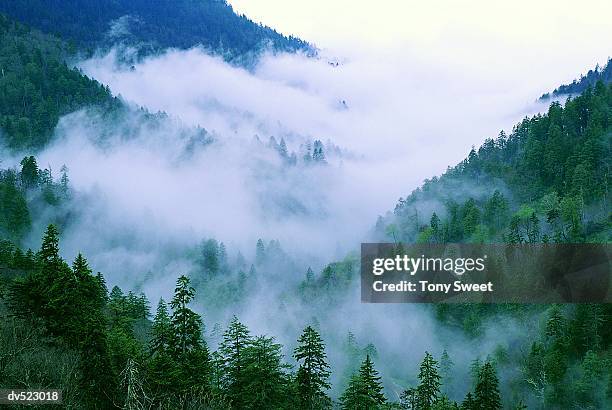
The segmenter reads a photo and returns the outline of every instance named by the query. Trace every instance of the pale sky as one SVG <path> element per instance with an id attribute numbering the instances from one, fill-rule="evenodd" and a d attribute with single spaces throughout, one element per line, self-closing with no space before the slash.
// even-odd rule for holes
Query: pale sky
<path id="1" fill-rule="evenodd" d="M 335 53 L 354 48 L 412 52 L 428 60 L 451 61 L 455 64 L 484 66 L 505 66 L 523 73 L 544 76 L 551 84 L 570 79 L 598 63 L 604 63 L 612 53 L 612 2 L 608 0 L 517 0 L 507 1 L 485 0 L 384 0 L 376 1 L 354 0 L 229 0 L 236 11 L 287 34 L 294 34 L 314 43 L 322 49 L 333 49 Z"/>

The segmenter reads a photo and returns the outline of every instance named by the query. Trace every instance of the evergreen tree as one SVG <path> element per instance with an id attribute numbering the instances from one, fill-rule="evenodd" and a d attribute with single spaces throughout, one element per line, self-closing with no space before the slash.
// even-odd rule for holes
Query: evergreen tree
<path id="1" fill-rule="evenodd" d="M 417 389 L 411 387 L 404 390 L 400 396 L 400 404 L 403 409 L 410 410 L 418 410 L 418 398 Z"/>
<path id="2" fill-rule="evenodd" d="M 278 151 L 280 155 L 283 159 L 288 159 L 289 155 L 288 156 L 288 151 L 286 143 L 283 137 L 282 139 L 282 136 L 279 144 Z"/>
<path id="3" fill-rule="evenodd" d="M 261 266 L 265 262 L 266 256 L 265 247 L 263 242 L 262 239 L 258 239 L 257 243 L 256 244 L 256 252 L 255 256 L 256 264 L 257 266 Z"/>
<path id="4" fill-rule="evenodd" d="M 187 306 L 193 299 L 195 292 L 194 288 L 190 286 L 190 281 L 185 275 L 178 278 L 173 298 L 170 304 L 172 311 L 170 322 L 172 327 L 171 350 L 171 356 L 180 368 L 180 379 L 185 389 L 195 387 L 208 388 L 210 377 L 210 357 L 206 343 L 202 337 L 202 318 Z"/>
<path id="5" fill-rule="evenodd" d="M 461 410 L 479 410 L 477 409 L 475 401 L 471 392 L 468 392 L 464 400 L 461 405 Z"/>
<path id="6" fill-rule="evenodd" d="M 172 331 L 172 325 L 166 304 L 163 298 L 160 298 L 151 330 L 151 336 L 149 344 L 149 348 L 152 354 L 160 354 L 168 351 L 171 345 Z"/>
<path id="7" fill-rule="evenodd" d="M 28 157 L 24 157 L 21 162 L 22 167 L 21 172 L 21 178 L 22 186 L 26 189 L 31 189 L 36 187 L 39 185 L 40 179 L 39 169 L 36 160 L 34 156 L 30 156 Z"/>
<path id="8" fill-rule="evenodd" d="M 430 226 L 432 233 L 432 237 L 434 241 L 434 243 L 438 243 L 442 241 L 441 232 L 441 223 L 440 219 L 434 211 L 430 220 Z"/>
<path id="9" fill-rule="evenodd" d="M 241 398 L 242 408 L 267 410 L 271 407 L 282 408 L 289 402 L 289 379 L 285 371 L 285 367 L 282 362 L 281 344 L 274 343 L 274 339 L 263 336 L 258 336 L 244 350 L 244 379 L 243 394 Z"/>
<path id="10" fill-rule="evenodd" d="M 427 352 L 420 366 L 418 377 L 420 382 L 417 388 L 417 395 L 419 408 L 426 410 L 430 409 L 440 394 L 440 376 L 438 372 L 438 364 L 435 360 L 432 355 Z"/>
<path id="11" fill-rule="evenodd" d="M 356 409 L 373 410 L 386 403 L 386 399 L 383 393 L 383 388 L 378 373 L 374 368 L 369 356 L 368 355 L 362 364 L 358 374 L 354 375 L 351 379 L 348 386 L 341 399 L 343 409 Z"/>
<path id="12" fill-rule="evenodd" d="M 454 364 L 445 348 L 440 359 L 440 375 L 441 385 L 446 387 L 450 384 L 452 376 L 452 372 Z M 448 392 L 447 388 L 444 390 Z"/>
<path id="13" fill-rule="evenodd" d="M 240 408 L 243 404 L 243 400 L 245 396 L 245 387 L 247 383 L 245 370 L 247 363 L 246 349 L 253 343 L 247 327 L 238 321 L 237 317 L 234 316 L 223 336 L 223 340 L 219 347 L 219 351 L 222 359 L 224 371 L 223 383 L 224 389 L 233 406 Z"/>
<path id="14" fill-rule="evenodd" d="M 480 370 L 478 380 L 478 384 L 476 385 L 474 401 L 477 409 L 488 410 L 497 410 L 502 408 L 501 398 L 498 386 L 499 383 L 496 372 L 491 362 L 487 361 Z"/>
<path id="15" fill-rule="evenodd" d="M 325 163 L 326 161 L 322 142 L 320 140 L 316 140 L 314 143 L 313 149 L 312 160 L 315 162 L 321 163 Z"/>
<path id="16" fill-rule="evenodd" d="M 206 241 L 205 241 L 202 247 L 203 267 L 205 272 L 208 276 L 212 276 L 216 275 L 219 271 L 220 266 L 219 255 L 219 246 L 216 240 L 211 239 Z"/>
<path id="17" fill-rule="evenodd" d="M 317 331 L 311 326 L 307 326 L 298 340 L 298 345 L 294 351 L 294 357 L 300 365 L 296 376 L 297 390 L 300 406 L 300 408 L 307 409 L 323 408 L 329 406 L 331 403 L 325 392 L 331 387 L 328 381 L 330 374 L 330 369 L 326 360 L 325 347 L 323 342 Z"/>

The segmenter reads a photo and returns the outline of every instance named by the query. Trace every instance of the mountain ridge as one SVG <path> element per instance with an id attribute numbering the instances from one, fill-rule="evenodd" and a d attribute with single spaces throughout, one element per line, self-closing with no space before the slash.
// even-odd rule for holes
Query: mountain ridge
<path id="1" fill-rule="evenodd" d="M 300 51 L 312 54 L 316 48 L 306 42 L 293 36 L 286 36 L 269 27 L 255 23 L 243 15 L 238 15 L 225 0 L 162 0 L 151 2 L 144 0 L 17 0 L 0 3 L 0 12 L 23 23 L 47 33 L 57 34 L 64 39 L 72 42 L 90 54 L 97 48 L 108 48 L 120 41 L 139 46 L 145 55 L 171 47 L 185 49 L 200 45 L 222 55 L 228 60 L 238 60 L 247 55 L 268 49 L 291 52 Z"/>

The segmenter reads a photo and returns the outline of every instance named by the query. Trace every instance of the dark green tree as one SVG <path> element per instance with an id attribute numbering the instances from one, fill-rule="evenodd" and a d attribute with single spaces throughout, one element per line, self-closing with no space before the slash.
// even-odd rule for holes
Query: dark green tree
<path id="1" fill-rule="evenodd" d="M 330 368 L 326 360 L 325 346 L 318 332 L 311 326 L 307 326 L 298 340 L 298 345 L 294 351 L 294 358 L 300 364 L 296 375 L 297 391 L 301 409 L 316 409 L 329 407 L 331 402 L 325 391 L 331 387 L 328 380 L 331 373 Z"/>
<path id="2" fill-rule="evenodd" d="M 356 409 L 373 410 L 386 403 L 386 399 L 383 393 L 383 388 L 378 373 L 374 368 L 373 364 L 369 356 L 368 355 L 362 364 L 358 374 L 354 375 L 351 379 L 347 388 L 341 398 L 342 406 L 343 409 Z"/>
<path id="3" fill-rule="evenodd" d="M 417 395 L 418 405 L 420 409 L 427 410 L 431 408 L 440 394 L 440 376 L 438 372 L 438 364 L 431 354 L 430 355 L 427 351 L 423 360 L 420 366 L 418 377 L 420 382 L 417 388 Z"/>
<path id="4" fill-rule="evenodd" d="M 476 408 L 484 410 L 497 410 L 502 408 L 501 396 L 499 390 L 499 383 L 495 369 L 489 360 L 480 369 L 478 380 L 478 384 L 476 385 L 474 401 L 476 405 Z"/>
<path id="5" fill-rule="evenodd" d="M 219 350 L 223 366 L 223 386 L 226 394 L 234 406 L 240 408 L 244 405 L 244 399 L 246 395 L 245 389 L 247 384 L 245 369 L 247 365 L 247 360 L 246 351 L 253 341 L 250 335 L 248 328 L 243 324 L 234 316 L 223 336 L 223 340 L 219 346 Z"/>
<path id="6" fill-rule="evenodd" d="M 186 276 L 182 275 L 178 279 L 173 298 L 170 304 L 172 311 L 170 319 L 172 328 L 171 349 L 171 356 L 179 366 L 180 372 L 180 379 L 185 389 L 197 387 L 208 388 L 210 380 L 210 357 L 206 343 L 202 336 L 202 329 L 203 323 L 201 317 L 188 307 L 194 296 L 195 290 Z"/>

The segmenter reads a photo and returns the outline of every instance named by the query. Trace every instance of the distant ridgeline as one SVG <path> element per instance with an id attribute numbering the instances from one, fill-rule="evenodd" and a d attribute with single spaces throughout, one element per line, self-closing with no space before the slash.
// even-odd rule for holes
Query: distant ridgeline
<path id="1" fill-rule="evenodd" d="M 111 94 L 110 90 L 77 70 L 67 66 L 64 59 L 73 51 L 64 43 L 56 38 L 39 32 L 0 15 L 0 140 L 3 145 L 15 150 L 25 150 L 41 148 L 48 142 L 60 116 L 90 105 L 94 105 L 104 110 L 115 109 L 122 106 L 121 102 Z M 2 7 L 7 4 L 3 1 Z"/>
<path id="2" fill-rule="evenodd" d="M 547 114 L 526 118 L 514 127 L 510 135 L 501 132 L 498 138 L 486 140 L 478 150 L 472 149 L 467 158 L 440 177 L 428 180 L 404 199 L 400 198 L 393 215 L 379 219 L 376 229 L 379 239 L 438 243 L 453 242 L 499 243 L 546 242 L 607 242 L 611 241 L 610 170 L 612 135 L 612 84 L 605 85 L 601 80 L 593 87 L 589 87 L 579 96 L 569 99 L 564 107 L 556 101 L 551 104 Z"/>
<path id="3" fill-rule="evenodd" d="M 551 93 L 544 94 L 539 98 L 542 100 L 563 95 L 576 95 L 581 93 L 586 90 L 590 86 L 594 86 L 598 81 L 602 81 L 606 84 L 612 82 L 612 59 L 609 60 L 602 70 L 598 64 L 594 70 L 589 70 L 586 75 L 581 75 L 580 79 L 575 79 L 572 83 L 561 85 Z"/>
<path id="4" fill-rule="evenodd" d="M 257 51 L 267 46 L 278 51 L 298 51 L 314 52 L 314 48 L 304 41 L 291 36 L 287 37 L 268 27 L 255 23 L 244 16 L 238 16 L 225 0 L 16 0 L 0 2 L 0 12 L 47 33 L 55 33 L 79 46 L 83 50 L 91 52 L 97 48 L 109 46 L 119 41 L 142 47 L 146 53 L 171 47 L 186 49 L 200 44 L 212 51 L 223 53 L 229 61 Z"/>

